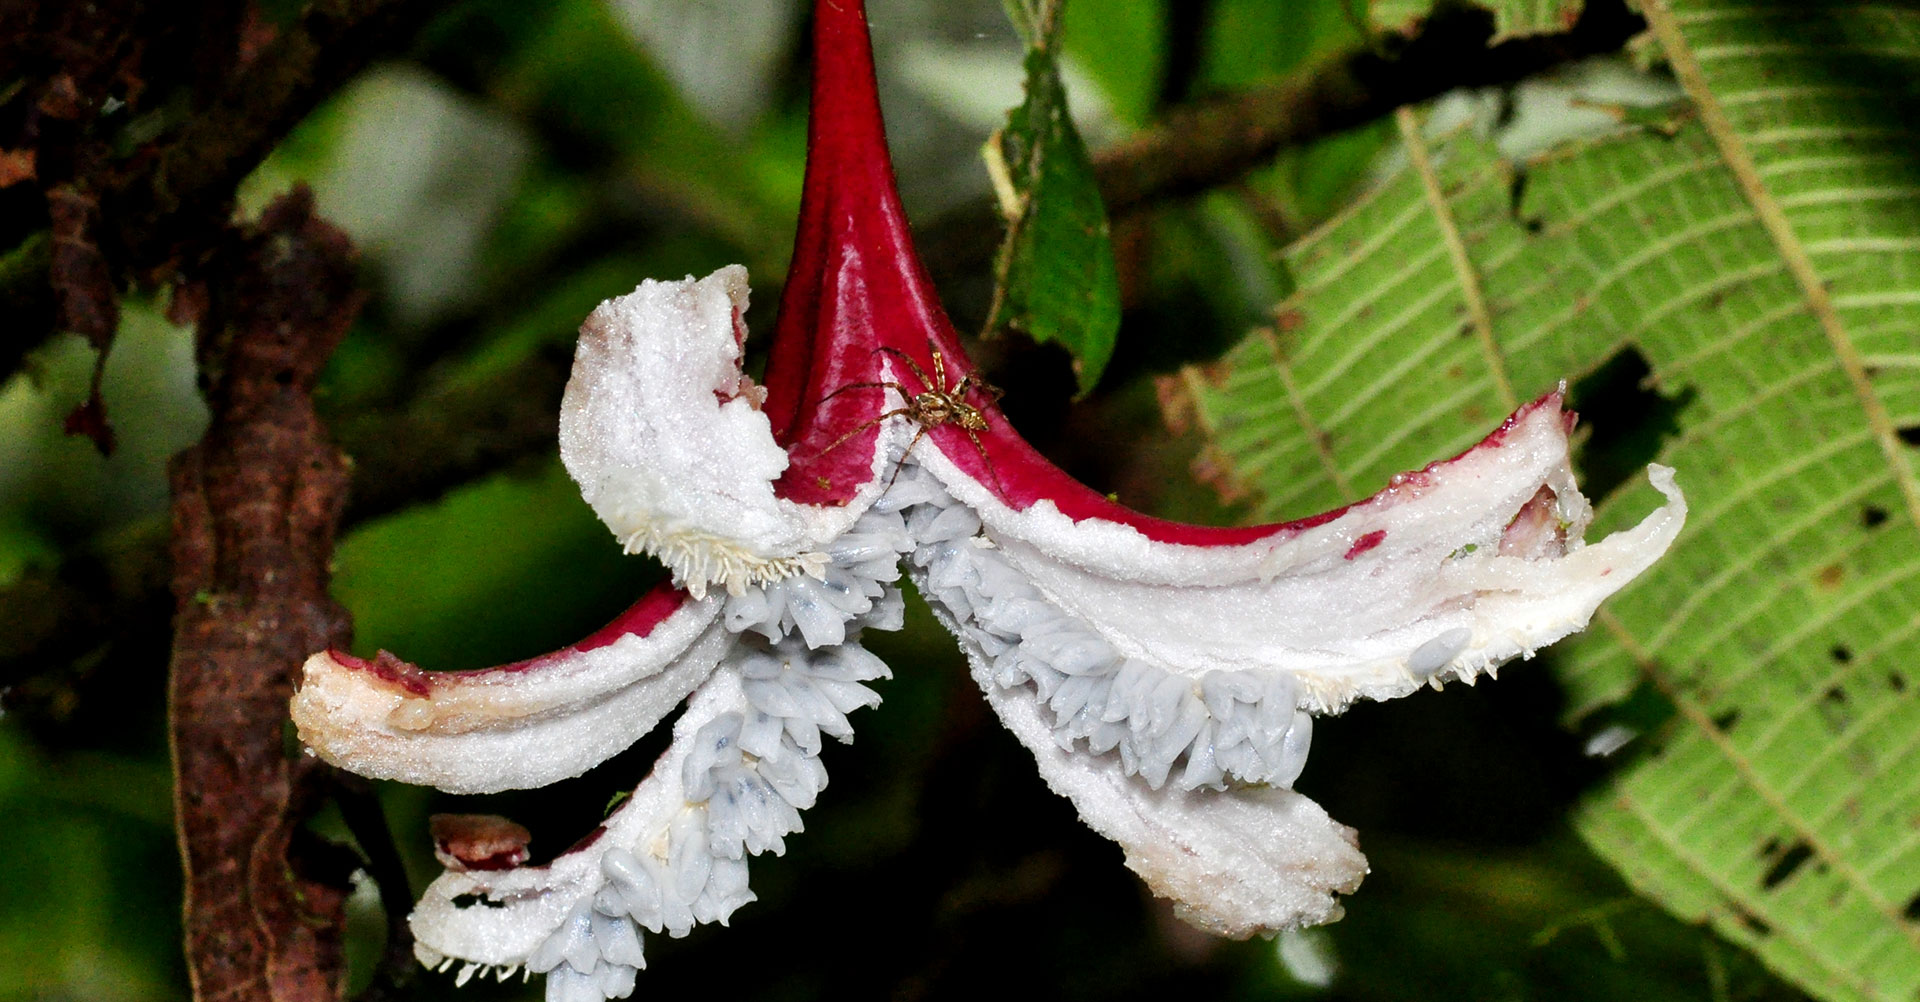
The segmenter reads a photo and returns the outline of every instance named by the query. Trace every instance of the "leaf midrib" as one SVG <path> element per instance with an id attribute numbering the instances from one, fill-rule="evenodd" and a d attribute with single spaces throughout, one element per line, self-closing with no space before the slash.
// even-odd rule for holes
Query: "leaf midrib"
<path id="1" fill-rule="evenodd" d="M 1708 82 L 1695 53 L 1681 32 L 1669 0 L 1645 0 L 1641 10 L 1667 57 L 1676 77 L 1694 103 L 1702 122 L 1725 161 L 1728 170 L 1801 291 L 1802 298 L 1835 353 L 1879 445 L 1898 482 L 1911 523 L 1920 532 L 1920 484 L 1890 416 L 1871 383 L 1862 360 L 1809 253 L 1758 168 L 1757 163 Z"/>
<path id="2" fill-rule="evenodd" d="M 1486 299 L 1479 274 L 1473 263 L 1421 133 L 1419 123 L 1410 107 L 1402 107 L 1396 111 L 1395 120 L 1414 170 L 1419 178 L 1429 206 L 1439 228 L 1479 344 L 1505 409 L 1510 412 L 1517 409 L 1519 401 L 1510 381 L 1506 364 L 1496 341 L 1491 312 Z"/>

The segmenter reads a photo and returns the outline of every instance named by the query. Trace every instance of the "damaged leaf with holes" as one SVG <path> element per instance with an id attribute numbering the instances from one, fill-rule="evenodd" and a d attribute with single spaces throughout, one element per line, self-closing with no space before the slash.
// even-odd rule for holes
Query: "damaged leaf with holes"
<path id="1" fill-rule="evenodd" d="M 1387 34 L 1416 35 L 1429 18 L 1436 16 L 1459 16 L 1467 10 L 1489 19 L 1494 30 L 1488 44 L 1496 44 L 1512 38 L 1566 32 L 1576 24 L 1587 5 L 1586 0 L 1466 0 L 1459 2 L 1444 0 L 1364 0 L 1367 17 L 1372 27 Z"/>
<path id="2" fill-rule="evenodd" d="M 1433 442 L 1470 443 L 1481 420 L 1547 380 L 1586 374 L 1573 399 L 1600 430 L 1583 450 L 1615 471 L 1629 454 L 1686 469 L 1694 514 L 1671 557 L 1603 610 L 1598 626 L 1553 660 L 1577 720 L 1650 688 L 1672 712 L 1626 746 L 1620 770 L 1580 808 L 1579 832 L 1637 888 L 1684 919 L 1706 923 L 1818 998 L 1854 1002 L 1912 999 L 1920 986 L 1920 787 L 1912 782 L 1920 713 L 1908 676 L 1920 647 L 1920 367 L 1912 364 L 1920 307 L 1911 290 L 1920 262 L 1920 189 L 1912 184 L 1913 117 L 1904 111 L 1906 69 L 1920 57 L 1920 13 L 1886 6 L 1751 6 L 1701 0 L 1640 5 L 1690 102 L 1689 113 L 1654 131 L 1627 114 L 1613 135 L 1565 142 L 1519 163 L 1500 157 L 1497 131 L 1403 129 L 1408 163 L 1334 221 L 1286 249 L 1300 289 L 1279 308 L 1280 323 L 1237 346 L 1219 368 L 1187 371 L 1166 389 L 1179 414 L 1205 431 L 1210 472 L 1269 516 L 1342 501 Z M 1647 490 L 1629 478 L 1597 503 L 1596 525 L 1623 526 L 1647 503 Z M 1631 406 L 1603 389 L 1638 367 Z"/>

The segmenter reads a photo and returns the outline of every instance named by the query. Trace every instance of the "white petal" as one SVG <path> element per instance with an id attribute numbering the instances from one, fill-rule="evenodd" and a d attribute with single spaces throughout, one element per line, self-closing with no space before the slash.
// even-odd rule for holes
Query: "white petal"
<path id="1" fill-rule="evenodd" d="M 426 889 L 409 920 L 416 939 L 432 954 L 495 965 L 523 963 L 566 921 L 576 904 L 591 899 L 603 882 L 602 859 L 611 848 L 636 853 L 645 851 L 660 829 L 679 815 L 686 802 L 681 782 L 685 758 L 696 745 L 695 736 L 701 727 L 724 713 L 740 711 L 745 701 L 732 670 L 723 670 L 693 696 L 674 728 L 673 742 L 648 776 L 589 840 L 544 865 L 497 871 L 445 872 Z"/>
<path id="2" fill-rule="evenodd" d="M 719 599 L 693 600 L 681 597 L 680 606 L 643 633 L 631 633 L 584 651 L 574 647 L 516 665 L 471 672 L 425 672 L 397 662 L 344 661 L 327 651 L 308 659 L 290 710 L 301 741 L 325 760 L 362 775 L 428 785 L 462 794 L 539 786 L 579 774 L 619 752 L 648 731 L 710 675 L 733 639 L 718 622 Z M 673 600 L 656 594 L 641 602 Z"/>
<path id="3" fill-rule="evenodd" d="M 1289 790 L 1262 787 L 1185 791 L 1170 785 L 1155 792 L 1136 777 L 1125 776 L 1116 757 L 1064 751 L 1052 740 L 1053 720 L 1029 688 L 1005 689 L 994 685 L 976 646 L 964 641 L 977 680 L 1003 723 L 1034 753 L 1042 776 L 1054 791 L 1070 799 L 1088 826 L 1122 845 L 1127 863 L 1159 895 L 1172 899 L 1184 919 L 1207 931 L 1234 938 L 1336 920 L 1342 912 L 1335 895 L 1355 890 L 1368 869 L 1352 830 L 1333 821 L 1315 802 Z"/>
<path id="4" fill-rule="evenodd" d="M 802 506 L 776 497 L 773 485 L 788 465 L 788 454 L 775 443 L 768 418 L 759 408 L 760 391 L 740 370 L 748 294 L 746 269 L 734 264 L 701 279 L 642 283 L 633 293 L 601 303 L 583 326 L 560 417 L 560 456 L 591 506 L 629 551 L 653 553 L 673 570 L 676 580 L 698 598 L 715 583 L 738 595 L 745 586 L 818 571 L 829 561 L 822 547 L 852 523 L 884 486 L 876 482 L 860 494 L 860 503 L 843 506 Z"/>
<path id="5" fill-rule="evenodd" d="M 1651 480 L 1671 500 L 1636 526 L 1588 547 L 1579 540 L 1591 512 L 1574 485 L 1568 462 L 1565 416 L 1551 397 L 1519 412 L 1497 435 L 1459 457 L 1402 477 L 1383 492 L 1324 519 L 1283 527 L 1249 542 L 1208 546 L 1155 540 L 1134 525 L 1098 518 L 1069 519 L 1047 500 L 1016 511 L 936 448 L 915 455 L 957 498 L 978 510 L 988 538 L 1055 608 L 1091 625 L 1121 653 L 1196 679 L 1216 670 L 1285 671 L 1301 682 L 1300 705 L 1316 712 L 1336 712 L 1357 698 L 1385 699 L 1412 692 L 1437 668 L 1467 677 L 1582 629 L 1601 600 L 1628 583 L 1666 550 L 1684 522 L 1685 506 L 1668 469 L 1653 467 Z M 1544 487 L 1551 502 L 1549 547 L 1533 536 L 1502 554 L 1503 538 Z M 1437 653 L 1450 654 L 1439 666 L 1422 663 Z M 1462 630 L 1471 640 L 1455 649 Z"/>

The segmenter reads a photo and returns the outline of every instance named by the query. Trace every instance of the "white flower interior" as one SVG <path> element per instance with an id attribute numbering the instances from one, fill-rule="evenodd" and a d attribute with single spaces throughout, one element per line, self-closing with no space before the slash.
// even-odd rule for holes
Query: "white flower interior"
<path id="1" fill-rule="evenodd" d="M 692 689 L 668 753 L 594 838 L 545 866 L 447 872 L 429 888 L 412 921 L 422 960 L 439 966 L 547 973 L 548 999 L 595 1001 L 628 994 L 644 961 L 641 931 L 679 936 L 748 902 L 746 857 L 783 846 L 827 780 L 819 758 L 823 736 L 850 739 L 846 713 L 879 700 L 866 685 L 887 670 L 858 644 L 862 628 L 898 629 L 900 560 L 961 645 L 990 704 L 1088 824 L 1122 844 L 1129 865 L 1200 927 L 1239 937 L 1333 920 L 1367 869 L 1352 832 L 1291 788 L 1307 762 L 1315 713 L 1338 712 L 1357 698 L 1391 698 L 1452 677 L 1468 680 L 1583 627 L 1601 600 L 1626 584 L 1670 546 L 1686 514 L 1670 470 L 1652 468 L 1652 480 L 1670 501 L 1635 527 L 1587 547 L 1579 537 L 1591 514 L 1572 482 L 1563 414 L 1541 403 L 1516 415 L 1495 440 L 1415 474 L 1324 522 L 1225 547 L 1158 542 L 1120 521 L 1068 518 L 1049 500 L 1014 511 L 902 416 L 888 421 L 873 446 L 871 482 L 845 507 L 792 505 L 771 490 L 786 463 L 739 367 L 745 271 L 734 266 L 697 281 L 651 283 L 598 309 L 584 330 L 562 422 L 562 455 L 593 507 L 629 547 L 657 554 L 695 597 L 646 635 L 484 680 L 433 685 L 427 699 L 406 686 L 316 655 L 294 709 L 305 740 L 347 769 L 463 790 L 498 789 L 573 774 L 617 751 Z M 729 597 L 698 597 L 716 583 Z"/>
<path id="2" fill-rule="evenodd" d="M 819 578 L 797 577 L 745 588 L 726 602 L 719 623 L 732 642 L 718 669 L 700 686 L 675 726 L 673 743 L 649 775 L 588 842 L 545 865 L 496 870 L 448 870 L 428 888 L 410 920 L 421 961 L 443 969 L 458 963 L 461 980 L 485 969 L 503 977 L 517 969 L 546 974 L 548 999 L 597 1001 L 629 995 L 644 961 L 641 932 L 685 936 L 699 923 L 723 923 L 749 900 L 747 856 L 784 850 L 784 837 L 802 829 L 799 811 L 811 806 L 828 779 L 820 757 L 824 736 L 851 741 L 848 712 L 880 702 L 866 683 L 889 676 L 886 666 L 857 643 L 861 629 L 901 627 L 898 556 L 910 546 L 900 515 L 871 511 L 841 536 Z"/>
<path id="3" fill-rule="evenodd" d="M 1358 698 L 1390 699 L 1453 676 L 1466 681 L 1582 629 L 1602 600 L 1633 580 L 1669 547 L 1683 525 L 1687 508 L 1668 468 L 1652 466 L 1649 478 L 1670 501 L 1636 526 L 1589 546 L 1580 537 L 1592 514 L 1573 482 L 1563 413 L 1556 407 L 1535 406 L 1514 420 L 1498 441 L 1411 475 L 1321 524 L 1227 547 L 1156 542 L 1129 525 L 1097 519 L 1071 520 L 1046 500 L 1016 511 L 938 451 L 928 448 L 921 461 L 946 489 L 975 512 L 1010 575 L 994 571 L 982 586 L 992 592 L 1003 579 L 1023 578 L 1052 606 L 1091 628 L 1124 666 L 1141 661 L 1189 679 L 1193 697 L 1208 705 L 1266 700 L 1254 694 L 1295 686 L 1301 710 L 1336 713 Z M 1122 672 L 1123 689 L 1132 694 L 1142 679 Z"/>

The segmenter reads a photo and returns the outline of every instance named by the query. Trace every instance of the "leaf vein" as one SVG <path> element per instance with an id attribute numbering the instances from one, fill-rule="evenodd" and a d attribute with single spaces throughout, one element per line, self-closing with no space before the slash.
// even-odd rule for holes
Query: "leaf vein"
<path id="1" fill-rule="evenodd" d="M 1413 110 L 1404 106 L 1395 112 L 1396 122 L 1414 168 L 1420 180 L 1432 214 L 1438 225 L 1490 373 L 1506 410 L 1510 412 L 1518 407 L 1519 401 L 1511 383 L 1506 364 L 1495 338 L 1493 320 L 1484 293 L 1480 276 L 1472 261 L 1434 167 Z"/>
<path id="2" fill-rule="evenodd" d="M 1894 927 L 1904 929 L 1915 946 L 1920 948 L 1920 929 L 1908 928 L 1895 907 L 1875 892 L 1873 886 L 1839 853 L 1755 770 L 1751 762 L 1733 746 L 1724 731 L 1717 727 L 1693 697 L 1671 678 L 1609 610 L 1602 608 L 1597 616 L 1630 653 L 1646 675 L 1698 732 L 1726 759 L 1735 772 L 1775 814 L 1800 839 L 1843 880 L 1874 906 Z M 1691 859 L 1694 870 L 1719 887 L 1721 884 L 1701 859 Z M 1746 900 L 1744 895 L 1732 894 L 1733 900 Z M 1643 9 L 1665 0 L 1651 0 Z M 1814 954 L 1817 963 L 1822 955 Z"/>
<path id="3" fill-rule="evenodd" d="M 1799 286 L 1805 300 L 1838 358 L 1876 440 L 1899 483 L 1910 521 L 1920 531 L 1920 483 L 1885 407 L 1873 387 L 1858 352 L 1809 253 L 1760 173 L 1746 141 L 1738 134 L 1714 93 L 1695 53 L 1674 20 L 1670 0 L 1646 0 L 1642 12 L 1668 56 L 1675 75 L 1694 102 L 1703 123 L 1721 151 L 1732 175 Z"/>
<path id="4" fill-rule="evenodd" d="M 1314 419 L 1293 378 L 1290 365 L 1275 334 L 1271 330 L 1262 328 L 1259 332 L 1268 350 L 1288 400 L 1304 433 L 1325 470 L 1344 500 L 1350 500 L 1356 497 L 1353 487 L 1342 472 L 1330 448 L 1329 435 Z"/>

